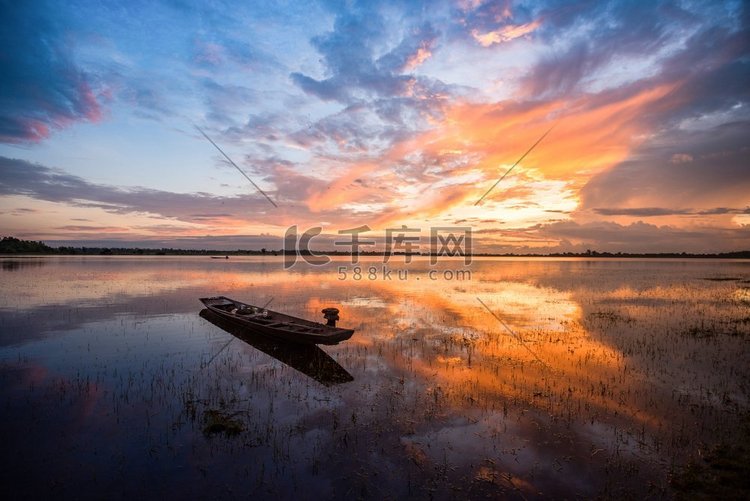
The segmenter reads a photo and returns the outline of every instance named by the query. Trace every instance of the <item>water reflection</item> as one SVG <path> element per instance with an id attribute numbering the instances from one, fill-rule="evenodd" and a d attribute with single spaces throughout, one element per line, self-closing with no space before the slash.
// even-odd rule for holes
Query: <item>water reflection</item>
<path id="1" fill-rule="evenodd" d="M 300 345 L 273 340 L 227 321 L 207 309 L 203 309 L 199 314 L 202 318 L 255 348 L 304 374 L 326 386 L 330 386 L 350 382 L 354 379 L 348 372 L 324 351 L 320 347 L 313 345 Z"/>
<path id="2" fill-rule="evenodd" d="M 33 267 L 40 267 L 45 265 L 47 261 L 41 258 L 27 258 L 21 259 L 5 258 L 0 260 L 1 266 L 3 271 L 16 271 L 24 268 Z"/>
<path id="3" fill-rule="evenodd" d="M 30 448 L 14 472 L 40 482 L 44 474 L 34 472 L 39 458 L 60 457 L 59 464 L 83 456 L 97 458 L 81 470 L 114 483 L 111 472 L 129 479 L 148 472 L 176 493 L 212 496 L 215 489 L 243 486 L 242 493 L 291 498 L 317 493 L 323 498 L 347 494 L 383 498 L 513 496 L 602 497 L 669 496 L 669 476 L 704 446 L 735 438 L 737 426 L 750 407 L 750 323 L 747 312 L 750 265 L 747 261 L 529 260 L 477 259 L 467 280 L 432 280 L 427 259 L 393 265 L 409 270 L 408 279 L 341 279 L 336 271 L 348 261 L 337 258 L 329 267 L 301 266 L 284 272 L 280 259 L 257 257 L 216 260 L 201 258 L 55 258 L 46 259 L 44 268 L 28 267 L 3 274 L 0 295 L 0 399 L 10 403 L 0 421 L 0 437 Z M 323 306 L 341 305 L 341 326 L 357 329 L 357 335 L 346 343 L 311 352 L 288 350 L 246 333 L 228 346 L 226 333 L 241 334 L 198 313 L 197 297 L 224 295 L 262 304 L 273 295 L 277 310 L 315 320 Z M 242 419 L 245 431 L 234 439 L 207 438 L 202 434 L 202 414 L 217 409 Z M 61 422 L 78 422 L 76 453 L 54 437 L 66 435 Z M 84 475 L 67 468 L 54 478 L 60 483 L 86 483 Z M 146 484 L 130 492 L 133 496 L 151 492 Z M 101 437 L 117 435 L 117 450 Z M 449 270 L 459 266 L 449 260 L 438 266 Z M 108 493 L 92 486 L 94 496 Z"/>

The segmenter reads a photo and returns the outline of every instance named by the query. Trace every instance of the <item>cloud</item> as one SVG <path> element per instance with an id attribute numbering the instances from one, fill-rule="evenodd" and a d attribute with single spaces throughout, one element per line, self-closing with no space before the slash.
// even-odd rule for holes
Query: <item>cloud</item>
<path id="1" fill-rule="evenodd" d="M 603 60 L 605 56 L 593 57 L 590 51 L 588 42 L 580 42 L 571 46 L 564 55 L 555 54 L 542 59 L 522 81 L 523 92 L 530 97 L 539 96 L 559 95 L 571 92 L 579 83 L 585 75 L 590 74 L 595 67 Z"/>
<path id="2" fill-rule="evenodd" d="M 530 34 L 540 26 L 541 22 L 537 20 L 529 23 L 518 25 L 509 24 L 501 27 L 496 30 L 485 33 L 481 33 L 477 30 L 472 30 L 471 34 L 478 43 L 484 47 L 488 47 L 496 44 L 509 42 L 517 38 Z"/>
<path id="3" fill-rule="evenodd" d="M 671 81 L 675 83 L 673 90 L 651 108 L 643 118 L 644 129 L 653 131 L 646 142 L 637 145 L 628 158 L 593 176 L 581 190 L 581 216 L 590 210 L 599 215 L 639 217 L 673 216 L 674 224 L 695 225 L 700 216 L 730 216 L 744 213 L 744 207 L 750 204 L 750 171 L 747 167 L 748 148 L 746 139 L 750 133 L 750 73 L 747 13 L 745 9 L 734 29 L 720 29 L 709 21 L 708 26 L 695 31 L 685 42 L 683 47 L 664 59 L 659 74 L 634 85 L 642 85 Z M 715 221 L 722 226 L 736 226 L 741 220 L 735 217 L 719 218 Z"/>
<path id="4" fill-rule="evenodd" d="M 677 153 L 679 154 L 673 154 L 671 158 L 670 157 L 670 162 L 674 164 L 684 163 L 688 163 L 693 161 L 694 159 L 692 155 L 681 153 Z"/>
<path id="5" fill-rule="evenodd" d="M 563 221 L 540 227 L 533 232 L 539 237 L 546 239 L 553 238 L 563 242 L 568 242 L 570 246 L 568 250 L 584 246 L 601 251 L 616 252 L 683 252 L 708 253 L 747 250 L 750 239 L 750 226 L 737 228 L 716 228 L 708 227 L 688 229 L 669 226 L 657 226 L 639 221 L 626 225 L 611 222 L 601 221 L 580 224 L 572 221 Z"/>
<path id="6" fill-rule="evenodd" d="M 257 103 L 256 93 L 253 89 L 240 85 L 222 84 L 209 77 L 205 77 L 200 83 L 201 91 L 200 93 L 204 98 L 207 109 L 207 118 L 226 127 L 231 125 L 236 126 L 237 124 L 235 120 L 241 110 L 247 109 L 251 106 Z"/>
<path id="7" fill-rule="evenodd" d="M 653 207 L 640 207 L 636 208 L 596 208 L 592 210 L 597 214 L 608 216 L 652 217 L 671 216 L 677 215 L 681 216 L 688 215 L 714 215 L 737 214 L 750 214 L 750 207 L 745 209 L 720 207 L 700 210 L 690 209 L 677 209 Z"/>
<path id="8" fill-rule="evenodd" d="M 105 226 L 85 225 L 66 225 L 53 228 L 56 230 L 63 230 L 67 232 L 93 232 L 99 235 L 103 233 L 107 233 L 128 232 L 130 228 L 122 227 Z"/>
<path id="9" fill-rule="evenodd" d="M 99 120 L 103 112 L 97 93 L 97 79 L 77 66 L 72 54 L 71 41 L 66 38 L 62 21 L 52 18 L 51 13 L 57 12 L 57 5 L 40 2 L 3 2 L 0 29 L 0 45 L 2 52 L 0 59 L 0 141 L 10 143 L 44 140 L 56 129 L 64 128 L 74 122 Z"/>
<path id="10" fill-rule="evenodd" d="M 471 32 L 475 31 L 490 32 L 497 29 L 499 23 L 511 24 L 515 21 L 517 23 L 523 24 L 531 20 L 527 19 L 529 12 L 523 6 L 519 5 L 514 6 L 511 0 L 490 1 L 474 0 L 460 2 L 455 22 L 463 27 L 469 27 Z"/>
<path id="11" fill-rule="evenodd" d="M 736 29 L 736 12 L 728 16 L 726 6 L 718 3 L 713 6 L 701 4 L 679 6 L 661 2 L 642 3 L 636 8 L 629 2 L 578 2 L 561 9 L 555 6 L 543 7 L 535 14 L 544 20 L 543 29 L 539 29 L 539 35 L 550 48 L 521 80 L 522 94 L 529 97 L 548 97 L 583 92 L 593 86 L 601 88 L 616 87 L 624 81 L 636 81 L 654 73 L 674 82 L 693 73 L 705 74 L 711 60 L 725 59 L 726 42 L 739 35 Z"/>
<path id="12" fill-rule="evenodd" d="M 126 104 L 135 116 L 144 119 L 160 121 L 166 117 L 173 118 L 176 114 L 174 105 L 168 95 L 165 95 L 163 86 L 152 80 L 130 76 L 126 76 L 113 72 L 108 75 L 113 89 L 116 89 L 117 99 Z"/>
<path id="13" fill-rule="evenodd" d="M 150 213 L 187 222 L 205 222 L 208 214 L 215 214 L 213 222 L 219 221 L 227 223 L 232 219 L 239 219 L 239 215 L 250 211 L 260 214 L 266 213 L 268 203 L 263 199 L 253 196 L 222 197 L 204 193 L 175 193 L 139 187 L 121 188 L 91 183 L 77 176 L 22 160 L 0 157 L 0 196 L 20 195 L 40 200 L 67 204 L 80 207 L 91 207 L 117 214 Z M 202 212 L 196 216 L 196 208 L 200 208 Z M 225 214 L 234 214 L 230 218 Z"/>
<path id="14" fill-rule="evenodd" d="M 100 217 L 102 212 L 162 220 L 130 229 L 182 235 L 194 231 L 246 232 L 249 225 L 315 224 L 326 221 L 339 227 L 420 221 L 471 221 L 490 235 L 548 245 L 594 229 L 592 219 L 621 222 L 621 230 L 634 238 L 691 231 L 710 221 L 726 230 L 745 224 L 750 186 L 745 161 L 750 119 L 750 70 L 746 7 L 740 3 L 648 3 L 634 8 L 630 2 L 547 1 L 521 4 L 505 1 L 375 3 L 354 1 L 312 5 L 306 10 L 262 5 L 234 9 L 157 3 L 142 15 L 137 7 L 91 7 L 85 32 L 69 12 L 40 4 L 10 5 L 0 36 L 7 47 L 19 47 L 2 60 L 0 130 L 5 141 L 40 140 L 63 126 L 100 117 L 105 99 L 119 99 L 112 113 L 125 113 L 95 132 L 134 134 L 129 114 L 157 119 L 187 115 L 205 124 L 219 143 L 243 149 L 243 163 L 281 205 L 276 212 L 249 186 L 244 197 L 108 186 L 41 165 L 0 158 L 1 194 L 96 209 L 74 213 L 92 217 L 91 226 L 65 218 L 47 224 L 83 235 L 95 227 L 120 228 L 125 217 Z M 555 128 L 474 213 L 471 204 L 554 123 Z M 76 166 L 73 156 L 64 160 L 68 172 L 88 171 L 97 160 L 104 180 L 108 174 L 107 159 L 117 150 L 104 143 L 86 153 L 104 155 Z M 50 158 L 72 143 L 51 141 L 53 151 L 27 150 L 26 158 Z M 656 229 L 628 226 L 634 217 L 660 223 Z M 572 219 L 581 227 L 551 226 Z M 565 230 L 572 235 L 565 237 L 544 232 Z M 597 227 L 608 236 L 612 226 Z M 29 200 L 14 200 L 14 208 Z"/>
<path id="15" fill-rule="evenodd" d="M 298 72 L 290 74 L 292 81 L 306 92 L 325 100 L 339 100 L 345 102 L 350 100 L 354 91 L 359 89 L 390 94 L 397 93 L 404 84 L 403 80 L 394 79 L 391 75 L 380 74 L 373 60 L 374 51 L 373 44 L 382 38 L 385 30 L 385 20 L 375 9 L 354 10 L 337 14 L 332 32 L 315 37 L 310 42 L 321 54 L 325 65 L 331 76 L 325 79 L 318 80 Z"/>
<path id="16" fill-rule="evenodd" d="M 377 50 L 384 44 L 389 22 L 378 9 L 359 5 L 337 13 L 333 30 L 323 35 L 314 37 L 310 42 L 323 57 L 322 61 L 328 76 L 320 80 L 299 72 L 290 73 L 290 78 L 296 85 L 307 93 L 326 101 L 337 101 L 348 104 L 358 101 L 382 98 L 411 97 L 416 90 L 422 94 L 428 94 L 436 88 L 440 88 L 443 83 L 405 73 L 415 69 L 431 56 L 438 39 L 438 33 L 428 21 L 415 24 L 413 20 L 406 19 L 407 28 L 394 48 L 378 57 Z"/>
<path id="17" fill-rule="evenodd" d="M 687 131 L 683 130 L 670 130 L 634 151 L 632 157 L 592 177 L 581 190 L 581 209 L 595 209 L 604 207 L 625 209 L 643 207 L 665 207 L 669 209 L 692 207 L 743 207 L 750 202 L 750 171 L 747 160 L 750 150 L 747 145 L 747 138 L 750 134 L 750 121 L 721 124 L 708 130 Z M 672 162 L 674 150 L 684 151 L 683 155 L 693 158 L 690 162 Z"/>
<path id="18" fill-rule="evenodd" d="M 62 239 L 56 238 L 43 240 L 49 245 L 54 247 L 67 246 L 77 246 L 119 248 L 168 248 L 206 250 L 223 250 L 252 249 L 257 250 L 264 248 L 271 250 L 282 250 L 284 243 L 282 237 L 262 234 L 248 234 L 226 235 L 220 234 L 208 236 L 181 236 L 144 238 L 140 237 L 101 237 L 92 239 L 91 235 L 83 234 L 74 239 L 68 238 Z"/>
<path id="19" fill-rule="evenodd" d="M 15 208 L 17 209 L 13 209 L 11 212 L 7 213 L 14 216 L 24 216 L 29 214 L 33 214 L 39 212 L 35 209 L 27 208 Z"/>
<path id="20" fill-rule="evenodd" d="M 541 196 L 549 207 L 550 190 L 533 182 L 548 180 L 581 185 L 593 172 L 600 171 L 623 161 L 638 143 L 644 124 L 643 119 L 662 107 L 661 103 L 674 87 L 669 85 L 648 86 L 632 85 L 624 89 L 608 90 L 567 100 L 503 101 L 484 103 L 461 101 L 445 105 L 439 118 L 433 119 L 431 128 L 420 133 L 404 135 L 389 146 L 384 141 L 382 149 L 374 154 L 372 137 L 377 129 L 377 123 L 370 134 L 365 133 L 367 121 L 360 117 L 354 120 L 351 114 L 367 112 L 367 107 L 356 105 L 343 115 L 348 120 L 332 122 L 323 131 L 321 122 L 297 137 L 299 142 L 309 147 L 311 138 L 335 138 L 343 149 L 355 146 L 368 155 L 365 161 L 347 161 L 344 168 L 337 170 L 331 193 L 312 193 L 306 202 L 313 211 L 363 202 L 386 204 L 377 222 L 385 224 L 411 217 L 436 217 L 475 200 L 555 122 L 556 127 L 538 148 L 529 155 L 502 188 L 493 194 L 488 201 L 515 196 L 525 199 Z M 535 173 L 527 179 L 538 193 L 523 193 L 513 184 L 515 180 L 524 179 L 525 173 Z M 403 186 L 417 186 L 419 197 L 404 193 Z M 561 186 L 552 191 L 567 198 L 570 187 Z M 365 136 L 371 139 L 358 144 L 356 139 Z M 435 184 L 452 178 L 456 181 L 443 185 Z M 355 187 L 354 180 L 368 181 Z M 461 176 L 469 176 L 471 180 L 461 180 Z"/>
<path id="21" fill-rule="evenodd" d="M 669 215 L 681 215 L 690 214 L 691 212 L 686 209 L 680 210 L 664 208 L 650 207 L 646 207 L 642 208 L 598 208 L 592 209 L 596 214 L 610 216 L 623 216 L 646 217 L 655 217 Z"/>
<path id="22" fill-rule="evenodd" d="M 585 96 L 566 101 L 558 100 L 523 102 L 509 100 L 492 103 L 459 102 L 445 109 L 443 118 L 434 128 L 395 146 L 391 157 L 421 155 L 428 163 L 443 164 L 452 155 L 451 175 L 459 175 L 477 169 L 487 173 L 488 184 L 485 189 L 511 165 L 555 122 L 555 127 L 539 146 L 523 161 L 523 167 L 536 169 L 548 178 L 569 179 L 582 171 L 590 173 L 613 165 L 627 157 L 641 129 L 641 118 L 644 112 L 670 92 L 669 85 L 644 89 L 635 87 L 625 91 L 607 91 L 594 96 Z"/>
<path id="23" fill-rule="evenodd" d="M 168 228 L 173 232 L 198 232 L 217 229 L 239 231 L 249 226 L 265 225 L 276 229 L 295 224 L 312 226 L 324 221 L 334 222 L 340 227 L 357 226 L 359 221 L 374 217 L 377 212 L 365 210 L 355 211 L 327 201 L 327 196 L 336 201 L 337 193 L 353 189 L 363 189 L 351 179 L 352 187 L 343 181 L 330 187 L 327 180 L 317 179 L 295 171 L 292 164 L 271 160 L 261 168 L 269 173 L 266 179 L 277 188 L 268 190 L 269 195 L 279 201 L 279 207 L 274 208 L 248 185 L 248 195 L 220 196 L 204 192 L 192 193 L 177 193 L 140 187 L 116 187 L 93 183 L 65 172 L 25 161 L 0 156 L 0 196 L 19 196 L 78 207 L 99 209 L 116 215 L 152 215 L 157 219 L 188 223 Z M 374 193 L 361 198 L 363 202 L 380 201 Z M 149 225 L 151 230 L 161 233 L 164 227 Z M 87 225 L 78 225 L 78 231 L 83 231 Z M 320 201 L 319 207 L 307 199 Z"/>

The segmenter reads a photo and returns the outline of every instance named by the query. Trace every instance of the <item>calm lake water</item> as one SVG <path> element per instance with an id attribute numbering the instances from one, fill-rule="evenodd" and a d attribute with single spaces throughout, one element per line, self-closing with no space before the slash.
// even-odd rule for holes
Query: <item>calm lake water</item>
<path id="1" fill-rule="evenodd" d="M 669 260 L 477 259 L 467 267 L 462 260 L 443 260 L 434 268 L 425 257 L 406 264 L 401 256 L 387 263 L 392 275 L 384 276 L 382 258 L 364 259 L 358 281 L 347 257 L 320 267 L 302 264 L 283 271 L 281 258 L 119 257 L 0 258 L 0 437 L 3 458 L 2 485 L 17 497 L 50 496 L 113 498 L 152 497 L 399 498 L 671 496 L 670 478 L 691 459 L 718 443 L 733 440 L 750 404 L 750 261 Z M 335 306 L 341 309 L 339 325 L 356 329 L 353 338 L 339 345 L 305 349 L 285 347 L 252 335 L 240 337 L 204 313 L 198 297 L 222 295 L 321 322 L 321 308 Z M 217 416 L 231 424 L 226 433 L 215 427 Z"/>

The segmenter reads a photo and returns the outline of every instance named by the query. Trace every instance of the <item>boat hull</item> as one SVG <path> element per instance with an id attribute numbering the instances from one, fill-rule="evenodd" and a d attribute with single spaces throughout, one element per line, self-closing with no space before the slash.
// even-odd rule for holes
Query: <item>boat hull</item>
<path id="1" fill-rule="evenodd" d="M 291 343 L 264 335 L 236 323 L 227 320 L 208 309 L 204 309 L 200 311 L 200 316 L 215 326 L 232 335 L 256 349 L 326 386 L 331 386 L 350 382 L 354 380 L 353 376 L 349 373 L 319 346 L 312 344 Z"/>
<path id="2" fill-rule="evenodd" d="M 353 334 L 354 330 L 333 327 L 280 313 L 240 302 L 224 296 L 206 298 L 199 298 L 205 307 L 222 318 L 233 323 L 268 337 L 301 344 L 318 344 L 333 345 L 350 338 Z M 261 311 L 266 311 L 268 315 L 262 315 Z"/>

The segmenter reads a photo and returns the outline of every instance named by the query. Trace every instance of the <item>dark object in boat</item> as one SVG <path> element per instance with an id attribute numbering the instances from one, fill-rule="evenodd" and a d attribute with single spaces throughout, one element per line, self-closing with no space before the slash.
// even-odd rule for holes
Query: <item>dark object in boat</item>
<path id="1" fill-rule="evenodd" d="M 224 318 L 254 331 L 272 338 L 303 344 L 325 344 L 332 345 L 348 339 L 353 335 L 353 329 L 345 329 L 306 320 L 250 305 L 222 296 L 207 298 L 201 298 L 200 301 L 210 310 Z"/>
<path id="2" fill-rule="evenodd" d="M 203 309 L 200 313 L 201 317 L 256 349 L 274 358 L 326 386 L 330 386 L 349 382 L 355 380 L 346 370 L 318 346 L 293 343 L 271 339 L 252 330 L 230 321 L 208 309 Z"/>
<path id="3" fill-rule="evenodd" d="M 326 308 L 321 311 L 324 315 L 324 317 L 327 321 L 326 325 L 330 326 L 335 327 L 337 321 L 340 319 L 338 315 L 339 311 L 337 308 Z"/>
<path id="4" fill-rule="evenodd" d="M 229 257 L 228 255 L 223 257 L 219 256 L 210 256 L 212 260 L 213 259 L 229 259 Z"/>

